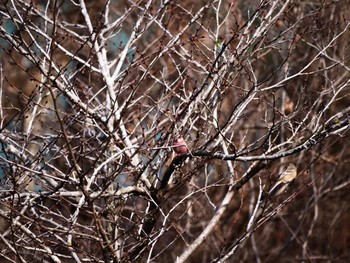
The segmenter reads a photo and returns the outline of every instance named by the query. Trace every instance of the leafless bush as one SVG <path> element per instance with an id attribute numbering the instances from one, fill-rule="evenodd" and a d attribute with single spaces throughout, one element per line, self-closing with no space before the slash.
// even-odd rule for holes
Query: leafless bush
<path id="1" fill-rule="evenodd" d="M 347 143 L 349 132 L 349 20 L 348 1 L 318 2 L 286 1 L 195 1 L 115 1 L 38 1 L 2 0 L 0 5 L 1 25 L 0 30 L 1 64 L 0 80 L 1 110 L 0 114 L 1 170 L 0 249 L 3 262 L 227 262 L 231 261 L 262 262 L 328 261 L 341 262 L 349 258 L 347 245 L 349 241 L 349 152 Z M 296 181 L 277 197 L 266 194 L 288 163 L 294 163 L 298 169 Z"/>

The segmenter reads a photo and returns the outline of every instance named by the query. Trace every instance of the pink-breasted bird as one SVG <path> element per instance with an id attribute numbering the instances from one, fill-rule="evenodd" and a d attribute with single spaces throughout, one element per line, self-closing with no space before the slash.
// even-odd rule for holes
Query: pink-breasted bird
<path id="1" fill-rule="evenodd" d="M 187 153 L 188 150 L 185 142 L 182 136 L 181 135 L 177 135 L 179 136 L 176 136 L 173 142 L 172 147 L 173 145 L 173 150 L 178 154 L 182 154 Z"/>

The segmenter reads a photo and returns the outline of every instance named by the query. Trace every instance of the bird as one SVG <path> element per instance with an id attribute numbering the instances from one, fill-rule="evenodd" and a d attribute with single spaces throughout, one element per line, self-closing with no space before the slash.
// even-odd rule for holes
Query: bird
<path id="1" fill-rule="evenodd" d="M 182 154 L 187 153 L 188 150 L 185 142 L 182 136 L 181 135 L 177 135 L 179 136 L 176 136 L 174 140 L 173 139 L 172 147 L 175 153 L 178 154 Z"/>
<path id="2" fill-rule="evenodd" d="M 268 194 L 269 196 L 273 193 L 276 196 L 282 193 L 287 187 L 295 178 L 297 175 L 297 169 L 295 165 L 291 163 L 290 163 L 286 169 L 280 174 L 276 182 L 270 190 Z M 279 189 L 276 188 L 280 185 Z"/>

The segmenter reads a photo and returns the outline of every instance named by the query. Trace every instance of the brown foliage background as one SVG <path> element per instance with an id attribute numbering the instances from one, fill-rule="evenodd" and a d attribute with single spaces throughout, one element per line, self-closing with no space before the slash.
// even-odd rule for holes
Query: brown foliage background
<path id="1" fill-rule="evenodd" d="M 1 171 L 0 250 L 1 262 L 227 262 L 235 261 L 254 262 L 348 262 L 350 237 L 349 186 L 349 152 L 348 148 L 350 100 L 349 90 L 349 20 L 348 1 L 304 2 L 300 1 L 195 1 L 85 1 L 17 1 L 0 1 L 1 110 L 0 115 Z M 268 198 L 267 193 L 289 162 L 298 166 L 298 176 L 282 195 Z M 177 156 L 172 149 L 173 140 L 180 134 L 184 137 L 189 153 Z"/>

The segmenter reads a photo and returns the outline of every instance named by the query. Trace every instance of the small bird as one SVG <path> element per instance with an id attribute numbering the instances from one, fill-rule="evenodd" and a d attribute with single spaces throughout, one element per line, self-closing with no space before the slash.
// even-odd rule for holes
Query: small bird
<path id="1" fill-rule="evenodd" d="M 179 136 L 176 136 L 172 144 L 173 148 L 173 150 L 174 150 L 176 154 L 182 154 L 187 153 L 188 150 L 185 142 L 182 136 L 181 135 L 177 135 Z"/>
<path id="2" fill-rule="evenodd" d="M 276 196 L 282 193 L 286 188 L 295 178 L 297 174 L 297 169 L 295 165 L 291 163 L 290 163 L 285 171 L 278 177 L 277 181 L 274 185 L 270 190 L 268 194 L 270 196 L 273 192 L 275 196 Z M 278 189 L 276 189 L 277 187 L 281 185 L 282 183 L 282 186 Z"/>

